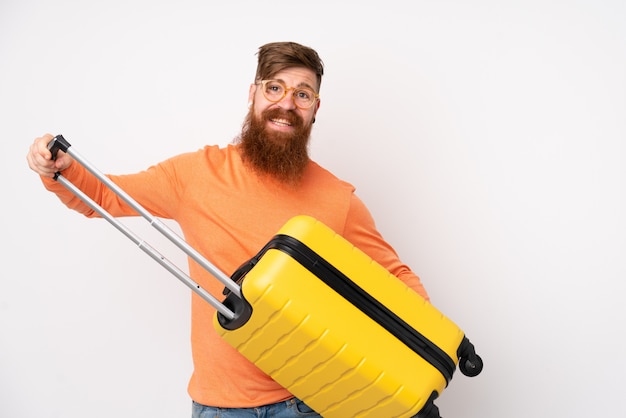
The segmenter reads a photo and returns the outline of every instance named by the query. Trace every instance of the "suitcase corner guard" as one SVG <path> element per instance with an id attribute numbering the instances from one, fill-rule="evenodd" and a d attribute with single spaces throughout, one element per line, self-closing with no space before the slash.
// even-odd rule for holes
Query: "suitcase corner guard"
<path id="1" fill-rule="evenodd" d="M 234 313 L 234 318 L 230 319 L 217 311 L 217 320 L 220 326 L 225 329 L 231 331 L 239 328 L 245 324 L 250 318 L 252 314 L 252 306 L 245 298 L 242 292 L 240 296 L 235 294 L 226 287 L 222 292 L 226 296 L 222 302 L 223 305 Z M 240 266 L 231 276 L 231 280 L 240 286 L 245 276 L 256 264 L 260 256 L 266 249 L 264 248 L 260 253 Z"/>

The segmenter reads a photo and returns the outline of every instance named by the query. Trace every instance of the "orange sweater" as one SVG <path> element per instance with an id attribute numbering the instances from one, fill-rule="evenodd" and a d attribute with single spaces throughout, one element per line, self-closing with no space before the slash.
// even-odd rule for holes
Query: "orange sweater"
<path id="1" fill-rule="evenodd" d="M 180 226 L 186 241 L 224 272 L 230 275 L 245 261 L 254 256 L 290 217 L 303 214 L 315 217 L 342 235 L 422 295 L 428 297 L 417 276 L 401 262 L 392 247 L 381 237 L 367 208 L 354 193 L 354 187 L 340 180 L 314 162 L 308 164 L 302 185 L 296 189 L 286 187 L 268 178 L 257 175 L 242 164 L 238 147 L 232 145 L 222 148 L 211 146 L 174 157 L 135 174 L 109 177 L 155 216 L 176 221 Z M 188 388 L 191 398 L 200 404 L 224 407 L 253 407 L 289 399 L 292 395 L 246 359 L 218 336 L 212 325 L 213 308 L 193 292 L 191 338 L 194 369 Z M 79 164 L 75 162 L 62 174 L 114 216 L 136 216 L 135 212 L 98 181 Z M 56 181 L 45 178 L 45 187 L 56 193 L 67 206 L 91 217 L 99 216 Z M 224 286 L 191 259 L 189 265 L 190 277 L 218 298 Z"/>

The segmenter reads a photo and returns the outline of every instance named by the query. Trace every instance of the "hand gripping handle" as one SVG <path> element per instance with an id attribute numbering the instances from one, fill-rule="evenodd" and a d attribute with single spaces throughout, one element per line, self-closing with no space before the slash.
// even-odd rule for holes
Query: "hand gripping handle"
<path id="1" fill-rule="evenodd" d="M 59 150 L 67 153 L 69 148 L 72 145 L 61 135 L 57 135 L 49 142 L 47 146 L 52 155 L 52 160 L 56 160 L 57 156 Z M 60 172 L 55 173 L 54 179 L 56 180 L 60 174 Z"/>

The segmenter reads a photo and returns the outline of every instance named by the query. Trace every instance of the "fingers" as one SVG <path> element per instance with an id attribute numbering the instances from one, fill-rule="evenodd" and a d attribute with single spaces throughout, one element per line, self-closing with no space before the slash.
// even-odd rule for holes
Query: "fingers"
<path id="1" fill-rule="evenodd" d="M 30 168 L 37 173 L 43 176 L 53 177 L 56 170 L 55 162 L 51 160 L 51 153 L 47 148 L 47 144 L 52 138 L 51 134 L 47 134 L 42 137 L 36 138 L 30 147 L 27 156 L 27 160 Z"/>
<path id="2" fill-rule="evenodd" d="M 47 146 L 49 142 L 53 139 L 53 135 L 47 134 L 43 136 L 36 138 L 30 147 L 26 158 L 30 168 L 38 174 L 45 177 L 54 177 L 55 173 L 64 169 L 70 165 L 72 160 L 70 156 L 60 151 L 58 152 L 56 160 L 52 160 L 52 155 Z"/>

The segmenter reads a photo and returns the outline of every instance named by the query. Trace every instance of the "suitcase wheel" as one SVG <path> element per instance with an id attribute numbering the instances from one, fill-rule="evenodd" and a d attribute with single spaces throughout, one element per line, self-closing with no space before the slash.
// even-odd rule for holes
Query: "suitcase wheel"
<path id="1" fill-rule="evenodd" d="M 434 403 L 438 396 L 438 393 L 435 391 L 433 391 L 430 396 L 423 408 L 419 411 L 417 415 L 416 415 L 411 418 L 441 418 L 438 407 Z"/>
<path id="2" fill-rule="evenodd" d="M 477 376 L 482 371 L 483 367 L 483 362 L 480 356 L 475 355 L 473 359 L 465 358 L 461 358 L 459 364 L 459 368 L 462 373 L 466 376 L 471 377 Z"/>

